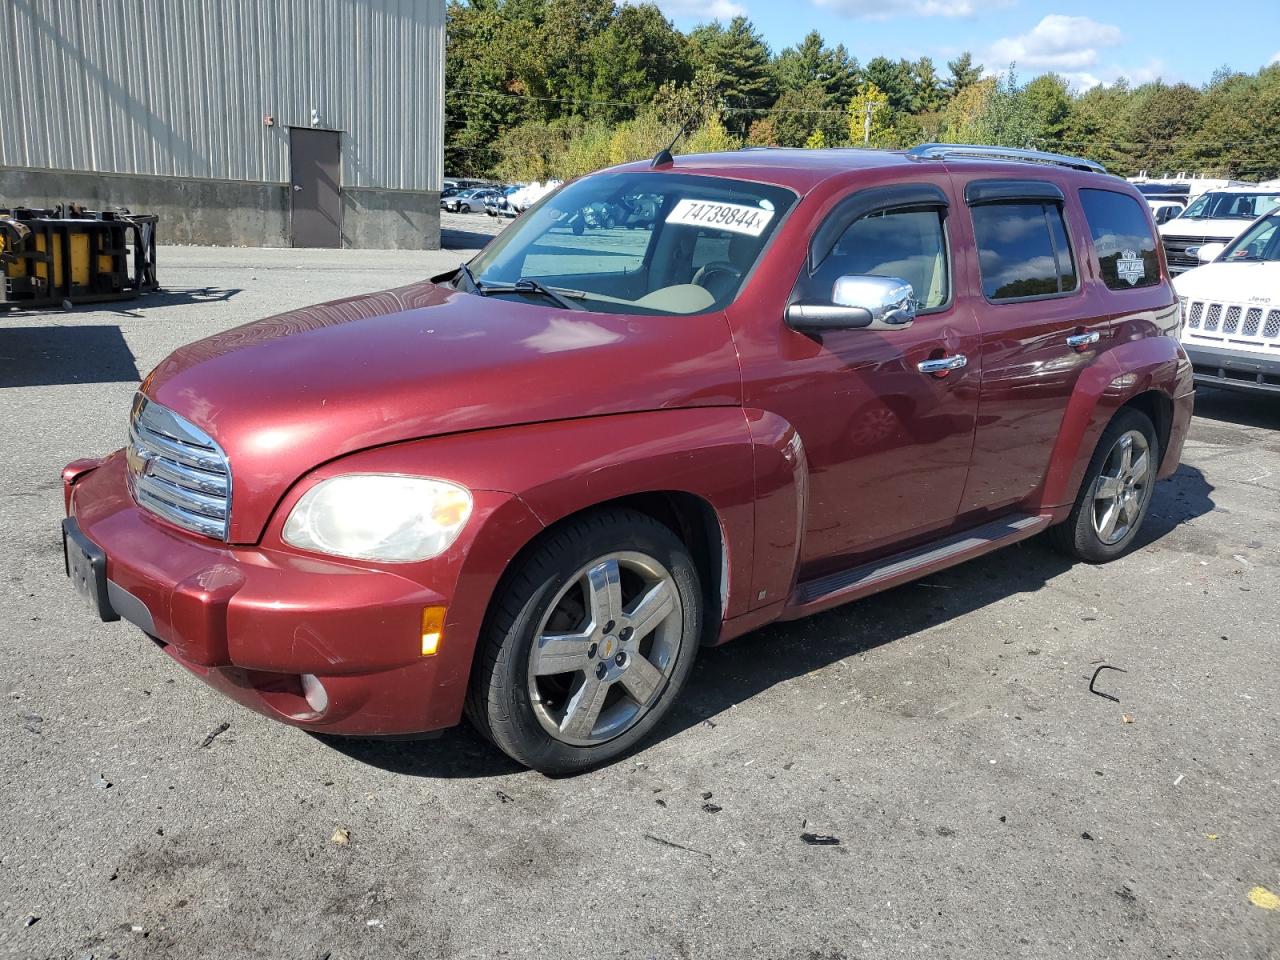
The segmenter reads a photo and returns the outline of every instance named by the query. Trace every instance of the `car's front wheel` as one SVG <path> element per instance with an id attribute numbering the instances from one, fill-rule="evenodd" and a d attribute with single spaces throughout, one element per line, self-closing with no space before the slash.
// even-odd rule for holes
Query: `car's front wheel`
<path id="1" fill-rule="evenodd" d="M 646 736 L 669 711 L 689 673 L 696 652 L 701 625 L 701 595 L 697 571 L 684 545 L 667 527 L 645 515 L 622 509 L 586 514 L 553 532 L 517 565 L 500 586 L 476 655 L 466 711 L 475 726 L 513 759 L 552 776 L 582 771 L 617 758 Z"/>
<path id="2" fill-rule="evenodd" d="M 1067 520 L 1048 531 L 1052 544 L 1069 556 L 1092 563 L 1107 562 L 1123 554 L 1132 544 L 1146 516 L 1153 495 L 1160 458 L 1159 442 L 1153 423 L 1145 414 L 1132 408 L 1122 408 L 1103 432 L 1087 470 L 1076 501 Z"/>

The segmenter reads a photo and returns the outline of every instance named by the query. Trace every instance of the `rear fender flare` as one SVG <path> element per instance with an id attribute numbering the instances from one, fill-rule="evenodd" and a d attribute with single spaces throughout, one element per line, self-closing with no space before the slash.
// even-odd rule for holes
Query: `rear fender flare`
<path id="1" fill-rule="evenodd" d="M 1152 337 L 1130 341 L 1108 350 L 1079 376 L 1063 418 L 1042 492 L 1041 509 L 1053 512 L 1055 520 L 1062 519 L 1075 501 L 1086 470 L 1102 432 L 1117 410 L 1135 397 L 1150 391 L 1158 391 L 1172 399 L 1191 389 L 1190 368 L 1176 341 L 1168 337 Z"/>

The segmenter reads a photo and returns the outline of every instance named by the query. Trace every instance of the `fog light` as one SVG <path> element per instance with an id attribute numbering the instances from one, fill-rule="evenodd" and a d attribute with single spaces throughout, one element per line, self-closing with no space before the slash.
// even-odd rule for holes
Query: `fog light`
<path id="1" fill-rule="evenodd" d="M 303 674 L 300 678 L 305 700 L 315 713 L 322 714 L 327 710 L 329 703 L 327 692 L 317 676 L 309 674 Z"/>
<path id="2" fill-rule="evenodd" d="M 423 609 L 421 624 L 421 650 L 423 656 L 432 656 L 436 654 L 442 639 L 446 610 L 445 606 L 430 606 Z"/>

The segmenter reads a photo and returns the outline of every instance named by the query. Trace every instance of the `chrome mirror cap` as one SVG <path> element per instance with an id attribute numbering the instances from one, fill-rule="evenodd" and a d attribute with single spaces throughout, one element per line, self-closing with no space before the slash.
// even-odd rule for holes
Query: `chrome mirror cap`
<path id="1" fill-rule="evenodd" d="M 887 330 L 900 329 L 910 324 L 916 316 L 917 305 L 911 285 L 902 279 L 893 277 L 848 275 L 839 277 L 834 284 L 830 303 L 795 303 L 786 308 L 786 323 L 794 329 L 804 331 L 844 329 L 868 329 Z"/>

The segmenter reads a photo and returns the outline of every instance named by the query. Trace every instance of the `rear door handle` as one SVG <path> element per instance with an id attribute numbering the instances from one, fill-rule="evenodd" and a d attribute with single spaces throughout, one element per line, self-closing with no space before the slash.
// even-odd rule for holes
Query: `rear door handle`
<path id="1" fill-rule="evenodd" d="M 946 375 L 951 371 L 963 368 L 967 365 L 967 356 L 960 354 L 951 356 L 921 361 L 917 365 L 918 370 L 923 373 L 941 377 Z"/>
<path id="2" fill-rule="evenodd" d="M 1071 335 L 1066 338 L 1067 345 L 1074 349 L 1080 349 L 1098 342 L 1100 339 L 1100 333 L 1096 331 L 1092 332 Z"/>

